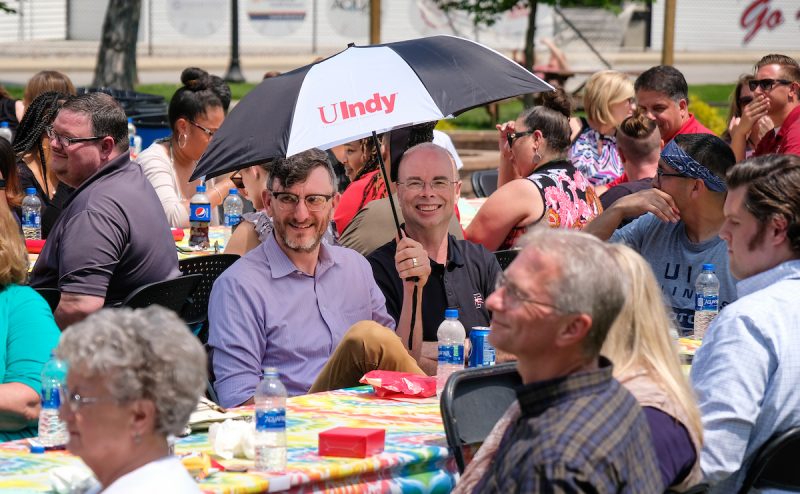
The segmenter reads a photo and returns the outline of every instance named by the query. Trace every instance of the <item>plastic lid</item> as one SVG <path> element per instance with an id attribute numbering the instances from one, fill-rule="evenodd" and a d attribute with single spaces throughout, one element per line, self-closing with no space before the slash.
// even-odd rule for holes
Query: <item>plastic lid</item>
<path id="1" fill-rule="evenodd" d="M 449 308 L 445 310 L 445 318 L 455 318 L 457 319 L 459 314 L 457 309 L 451 308 Z"/>
<path id="2" fill-rule="evenodd" d="M 232 188 L 230 189 L 229 190 L 229 194 L 232 195 L 238 195 L 238 190 L 236 188 Z"/>
<path id="3" fill-rule="evenodd" d="M 25 194 L 28 195 L 36 195 L 36 190 L 34 187 L 30 187 L 25 189 Z"/>
<path id="4" fill-rule="evenodd" d="M 128 123 L 133 123 L 133 119 L 132 117 L 128 117 L 127 120 Z"/>
<path id="5" fill-rule="evenodd" d="M 0 127 L 3 128 L 7 128 L 9 127 L 9 123 L 6 121 L 2 121 L 4 122 L 0 122 Z"/>
<path id="6" fill-rule="evenodd" d="M 206 187 L 203 185 L 198 185 L 196 188 L 196 192 L 198 193 L 202 193 L 206 192 Z"/>
<path id="7" fill-rule="evenodd" d="M 30 453 L 35 454 L 42 454 L 46 451 L 44 446 L 40 443 L 31 441 L 29 444 L 29 447 Z"/>
<path id="8" fill-rule="evenodd" d="M 267 367 L 263 368 L 263 375 L 268 376 L 266 375 L 271 375 L 278 376 L 279 373 L 277 368 L 275 367 Z"/>
<path id="9" fill-rule="evenodd" d="M 706 263 L 702 265 L 702 270 L 706 271 L 706 270 L 710 271 L 714 271 L 715 267 L 716 266 L 712 263 Z"/>

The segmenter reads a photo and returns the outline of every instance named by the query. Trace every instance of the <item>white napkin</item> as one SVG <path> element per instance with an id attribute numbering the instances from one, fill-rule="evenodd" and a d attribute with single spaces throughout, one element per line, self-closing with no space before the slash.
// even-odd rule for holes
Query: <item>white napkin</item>
<path id="1" fill-rule="evenodd" d="M 215 423 L 211 424 L 208 434 L 209 440 L 215 454 L 225 459 L 231 459 L 235 457 L 246 458 L 251 460 L 255 458 L 254 443 L 255 428 L 254 423 L 241 420 L 234 420 L 228 419 L 221 423 Z"/>
<path id="2" fill-rule="evenodd" d="M 90 491 L 97 492 L 99 484 L 88 467 L 82 466 L 66 466 L 55 468 L 49 472 L 49 479 L 53 492 L 60 494 L 82 494 Z"/>

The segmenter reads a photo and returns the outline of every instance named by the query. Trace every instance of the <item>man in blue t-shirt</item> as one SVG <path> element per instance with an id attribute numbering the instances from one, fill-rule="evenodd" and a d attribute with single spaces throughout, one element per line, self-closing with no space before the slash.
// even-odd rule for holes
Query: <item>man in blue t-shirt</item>
<path id="1" fill-rule="evenodd" d="M 727 191 L 724 179 L 726 172 L 736 163 L 732 151 L 720 138 L 706 134 L 682 134 L 677 136 L 662 150 L 653 189 L 644 190 L 619 199 L 586 226 L 586 231 L 606 240 L 625 243 L 635 249 L 650 263 L 674 314 L 676 325 L 683 335 L 693 330 L 694 298 L 694 285 L 704 263 L 713 263 L 720 282 L 720 308 L 736 300 L 735 281 L 729 270 L 727 247 L 718 234 L 724 220 L 723 207 Z M 627 226 L 616 230 L 624 218 L 643 215 Z"/>

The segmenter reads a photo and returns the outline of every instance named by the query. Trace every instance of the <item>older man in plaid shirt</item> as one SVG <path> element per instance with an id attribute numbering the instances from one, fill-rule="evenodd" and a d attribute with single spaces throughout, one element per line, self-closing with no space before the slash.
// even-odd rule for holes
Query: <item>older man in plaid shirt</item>
<path id="1" fill-rule="evenodd" d="M 533 232 L 525 239 L 527 245 L 498 281 L 496 290 L 486 301 L 493 315 L 489 340 L 497 349 L 513 353 L 518 357 L 518 369 L 524 384 L 517 392 L 518 415 L 511 420 L 490 461 L 470 463 L 459 486 L 460 492 L 553 492 L 658 493 L 664 489 L 646 418 L 632 395 L 613 379 L 611 363 L 598 355 L 606 335 L 624 303 L 624 283 L 608 265 L 610 261 L 603 243 L 590 235 L 567 230 L 540 229 Z M 481 477 L 473 485 L 477 473 Z"/>

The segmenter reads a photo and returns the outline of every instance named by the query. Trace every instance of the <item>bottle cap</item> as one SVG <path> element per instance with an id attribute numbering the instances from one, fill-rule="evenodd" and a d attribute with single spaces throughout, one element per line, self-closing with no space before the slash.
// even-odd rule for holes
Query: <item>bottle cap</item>
<path id="1" fill-rule="evenodd" d="M 229 190 L 229 194 L 232 195 L 238 195 L 238 190 L 236 188 L 232 188 L 230 189 Z"/>
<path id="2" fill-rule="evenodd" d="M 0 128 L 7 128 L 9 127 L 9 123 L 6 121 L 2 121 L 4 122 L 0 122 Z"/>
<path id="3" fill-rule="evenodd" d="M 127 120 L 128 123 L 133 123 L 133 119 L 132 117 L 128 117 Z"/>
<path id="4" fill-rule="evenodd" d="M 267 376 L 269 375 L 278 376 L 279 374 L 278 369 L 275 367 L 266 367 L 264 368 L 263 369 L 263 375 Z"/>
<path id="5" fill-rule="evenodd" d="M 206 187 L 203 185 L 198 185 L 196 188 L 196 192 L 198 193 L 202 193 L 206 192 Z"/>
<path id="6" fill-rule="evenodd" d="M 704 265 L 703 263 L 702 269 L 705 271 L 714 271 L 715 267 L 716 266 L 712 263 L 705 263 Z"/>
<path id="7" fill-rule="evenodd" d="M 445 318 L 458 318 L 458 309 L 450 308 L 449 308 L 445 310 Z"/>
<path id="8" fill-rule="evenodd" d="M 30 188 L 26 188 L 25 191 L 26 195 L 36 195 L 36 189 L 33 187 L 28 187 Z"/>

